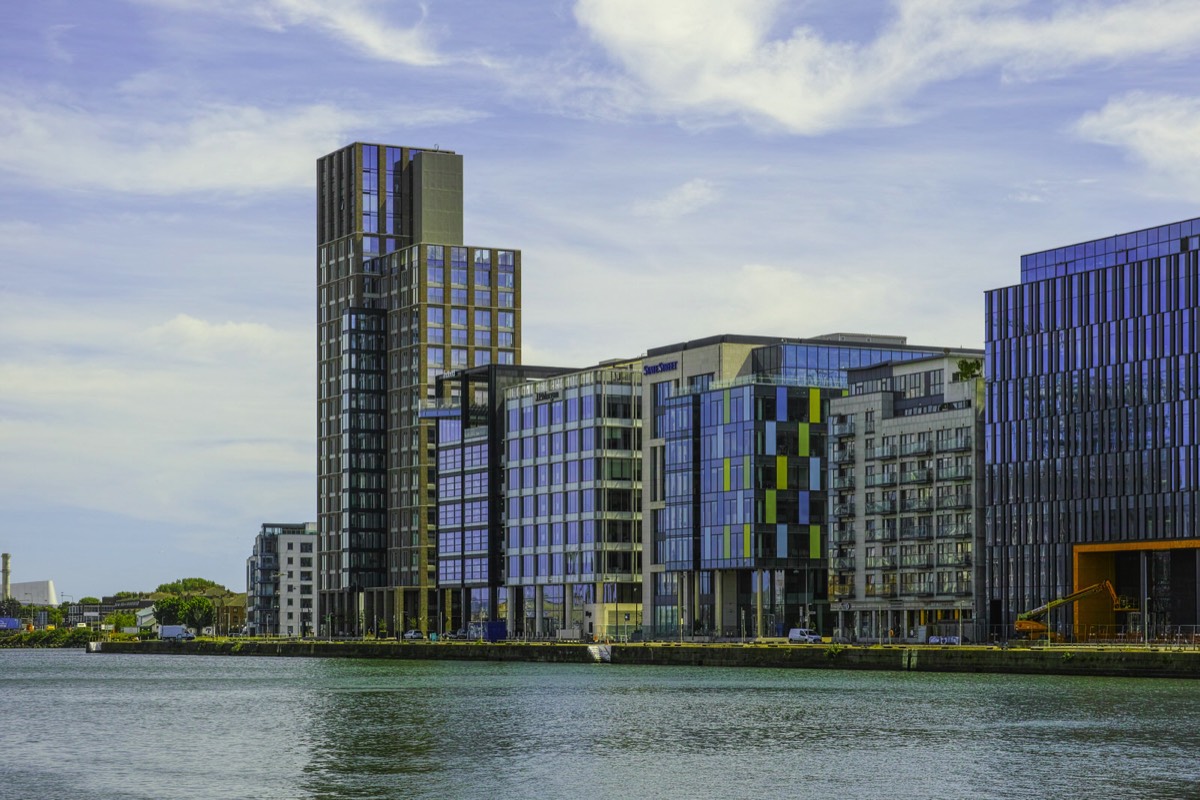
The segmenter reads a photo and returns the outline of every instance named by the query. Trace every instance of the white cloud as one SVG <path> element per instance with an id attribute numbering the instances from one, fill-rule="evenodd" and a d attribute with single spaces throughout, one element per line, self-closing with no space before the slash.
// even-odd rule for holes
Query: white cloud
<path id="1" fill-rule="evenodd" d="M 641 94 L 625 93 L 622 99 L 637 110 L 715 116 L 745 116 L 803 134 L 817 134 L 849 125 L 891 123 L 908 117 L 903 104 L 929 85 L 987 70 L 996 70 L 1004 80 L 1033 80 L 1083 66 L 1141 57 L 1169 57 L 1200 50 L 1200 6 L 1189 0 L 1145 0 L 1125 3 L 1061 2 L 1050 5 L 1024 0 L 997 3 L 978 0 L 896 0 L 876 39 L 864 43 L 829 40 L 812 27 L 796 24 L 786 36 L 772 35 L 788 5 L 780 0 L 749 0 L 738 4 L 715 0 L 674 0 L 647 4 L 639 0 L 578 0 L 575 17 L 639 85 Z"/>
<path id="2" fill-rule="evenodd" d="M 640 202 L 635 205 L 633 210 L 637 215 L 656 217 L 662 219 L 673 219 L 693 213 L 716 202 L 719 196 L 718 188 L 710 181 L 698 178 L 687 181 L 658 199 Z"/>
<path id="3" fill-rule="evenodd" d="M 174 119 L 165 109 L 156 118 L 116 112 L 98 113 L 60 99 L 37 99 L 0 94 L 0 169 L 19 175 L 41 187 L 100 189 L 148 195 L 167 195 L 182 192 L 223 191 L 244 194 L 280 189 L 311 188 L 314 157 L 344 145 L 353 131 L 381 124 L 384 119 L 403 119 L 406 126 L 438 125 L 477 119 L 480 113 L 454 109 L 380 109 L 366 114 L 327 104 L 275 109 L 244 105 L 211 104 L 182 112 Z"/>
<path id="4" fill-rule="evenodd" d="M 217 13 L 245 21 L 249 24 L 283 33 L 290 27 L 306 26 L 321 30 L 343 41 L 356 51 L 380 60 L 416 66 L 432 66 L 444 61 L 437 51 L 433 33 L 424 24 L 425 9 L 423 5 L 407 4 L 422 16 L 415 24 L 406 27 L 392 24 L 384 9 L 394 9 L 397 4 L 366 0 L 339 0 L 335 3 L 318 0 L 268 0 L 248 3 L 243 0 L 143 0 L 145 4 L 193 12 Z"/>
<path id="5" fill-rule="evenodd" d="M 1200 199 L 1200 98 L 1135 92 L 1111 100 L 1100 110 L 1084 115 L 1074 127 L 1078 135 L 1089 141 L 1123 148 L 1156 173 L 1156 179 L 1194 199 Z"/>

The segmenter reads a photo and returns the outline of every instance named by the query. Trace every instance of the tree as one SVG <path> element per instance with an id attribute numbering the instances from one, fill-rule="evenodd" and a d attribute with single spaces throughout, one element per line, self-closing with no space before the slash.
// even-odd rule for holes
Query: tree
<path id="1" fill-rule="evenodd" d="M 187 604 L 184 616 L 184 623 L 198 631 L 213 624 L 215 617 L 215 607 L 208 597 L 192 597 L 187 599 Z"/>
<path id="2" fill-rule="evenodd" d="M 982 361 L 971 359 L 959 359 L 956 364 L 958 369 L 959 376 L 961 380 L 968 380 L 982 376 Z"/>
<path id="3" fill-rule="evenodd" d="M 156 588 L 156 593 L 174 594 L 203 593 L 207 590 L 214 588 L 226 591 L 225 587 L 211 580 L 200 578 L 184 578 L 173 582 L 160 585 Z"/>
<path id="4" fill-rule="evenodd" d="M 121 612 L 115 612 L 108 615 L 103 619 L 103 624 L 112 626 L 114 630 L 120 631 L 121 629 L 129 627 L 135 627 L 137 623 L 135 613 L 123 611 Z"/>
<path id="5" fill-rule="evenodd" d="M 154 605 L 156 621 L 161 625 L 173 625 L 182 624 L 184 613 L 185 598 L 178 596 L 174 596 L 156 600 Z"/>
<path id="6" fill-rule="evenodd" d="M 138 599 L 141 597 L 141 593 L 130 591 L 119 591 L 114 594 L 113 597 L 115 601 Z"/>
<path id="7" fill-rule="evenodd" d="M 215 611 L 211 600 L 205 597 L 174 596 L 160 599 L 155 602 L 155 614 L 157 622 L 161 625 L 174 625 L 181 624 L 199 630 L 212 624 L 215 617 Z"/>
<path id="8" fill-rule="evenodd" d="M 0 616 L 14 618 L 19 617 L 22 607 L 20 602 L 15 598 L 10 596 L 0 600 Z"/>
<path id="9" fill-rule="evenodd" d="M 91 596 L 85 596 L 79 600 L 79 604 L 84 605 L 101 605 L 101 599 Z"/>

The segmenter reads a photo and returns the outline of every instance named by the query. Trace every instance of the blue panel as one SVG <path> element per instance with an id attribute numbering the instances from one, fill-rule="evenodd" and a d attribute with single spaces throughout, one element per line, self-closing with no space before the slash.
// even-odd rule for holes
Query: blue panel
<path id="1" fill-rule="evenodd" d="M 799 496 L 799 504 L 798 523 L 802 525 L 806 525 L 810 524 L 810 497 L 809 492 L 798 492 Z"/>
<path id="2" fill-rule="evenodd" d="M 776 448 L 777 444 L 776 437 L 776 422 L 767 420 L 766 424 L 765 443 L 767 455 L 776 455 Z"/>
<path id="3" fill-rule="evenodd" d="M 780 524 L 776 526 L 777 531 L 776 558 L 787 558 L 787 525 Z"/>
<path id="4" fill-rule="evenodd" d="M 822 460 L 820 457 L 812 457 L 810 460 L 810 467 L 809 471 L 810 479 L 810 490 L 816 492 L 821 490 Z"/>

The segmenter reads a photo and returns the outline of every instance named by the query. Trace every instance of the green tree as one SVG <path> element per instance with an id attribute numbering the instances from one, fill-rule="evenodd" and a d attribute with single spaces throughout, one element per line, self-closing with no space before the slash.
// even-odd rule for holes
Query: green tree
<path id="1" fill-rule="evenodd" d="M 101 605 L 101 599 L 91 596 L 85 596 L 79 600 L 79 604 L 86 605 Z"/>
<path id="2" fill-rule="evenodd" d="M 982 361 L 970 359 L 960 359 L 956 363 L 960 379 L 964 380 L 968 380 L 982 376 Z"/>
<path id="3" fill-rule="evenodd" d="M 138 599 L 141 597 L 141 593 L 129 591 L 118 591 L 113 596 L 115 601 Z"/>
<path id="4" fill-rule="evenodd" d="M 136 626 L 136 615 L 131 612 L 123 611 L 121 612 L 115 612 L 108 615 L 103 619 L 103 624 L 112 625 L 114 630 L 119 631 L 123 628 Z"/>
<path id="5" fill-rule="evenodd" d="M 47 610 L 47 616 L 48 624 L 60 627 L 63 623 L 65 616 L 64 611 L 59 607 L 49 607 Z"/>
<path id="6" fill-rule="evenodd" d="M 0 616 L 14 618 L 19 617 L 21 612 L 21 603 L 15 598 L 10 596 L 0 600 Z"/>
<path id="7" fill-rule="evenodd" d="M 184 623 L 198 631 L 213 624 L 215 617 L 215 608 L 211 600 L 206 597 L 192 597 L 187 599 L 186 610 L 184 614 Z"/>
<path id="8" fill-rule="evenodd" d="M 172 596 L 156 600 L 154 605 L 156 622 L 161 625 L 172 625 L 183 624 L 186 598 L 179 596 Z"/>
<path id="9" fill-rule="evenodd" d="M 214 588 L 226 591 L 225 587 L 213 581 L 201 578 L 184 578 L 173 582 L 160 585 L 156 588 L 156 593 L 174 594 L 203 593 Z"/>

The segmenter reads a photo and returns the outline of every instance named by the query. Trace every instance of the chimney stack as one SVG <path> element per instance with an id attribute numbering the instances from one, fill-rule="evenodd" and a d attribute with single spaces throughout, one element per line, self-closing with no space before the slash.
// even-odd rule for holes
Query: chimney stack
<path id="1" fill-rule="evenodd" d="M 2 553 L 2 590 L 0 590 L 0 599 L 7 599 L 10 595 L 10 560 L 11 556 L 7 553 Z"/>

